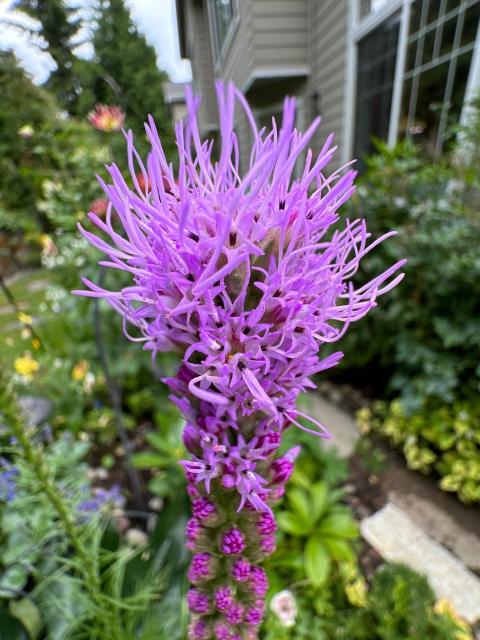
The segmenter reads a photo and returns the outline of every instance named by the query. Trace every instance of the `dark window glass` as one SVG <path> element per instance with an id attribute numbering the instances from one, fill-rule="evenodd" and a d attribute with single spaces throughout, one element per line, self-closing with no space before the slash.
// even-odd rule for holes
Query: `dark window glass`
<path id="1" fill-rule="evenodd" d="M 427 17 L 427 24 L 428 24 L 438 19 L 441 2 L 440 0 L 429 0 L 428 10 Z"/>
<path id="2" fill-rule="evenodd" d="M 447 13 L 453 10 L 454 9 L 458 9 L 460 5 L 460 0 L 447 0 L 446 11 Z"/>
<path id="3" fill-rule="evenodd" d="M 215 52 L 218 59 L 220 55 L 224 44 L 229 31 L 230 26 L 233 20 L 235 14 L 234 9 L 234 0 L 210 0 L 212 10 L 213 24 L 215 35 Z"/>
<path id="4" fill-rule="evenodd" d="M 450 109 L 449 118 L 450 124 L 454 124 L 459 121 L 460 116 L 464 101 L 466 88 L 473 51 L 470 51 L 458 57 L 457 62 L 455 76 L 450 103 Z"/>
<path id="5" fill-rule="evenodd" d="M 417 47 L 417 40 L 415 39 L 414 41 L 409 44 L 407 49 L 406 70 L 408 71 L 414 68 L 415 66 Z"/>
<path id="6" fill-rule="evenodd" d="M 418 91 L 415 111 L 413 120 L 410 124 L 410 129 L 409 133 L 426 148 L 429 153 L 434 154 L 441 112 L 443 104 L 446 83 L 449 65 L 449 62 L 434 67 L 422 73 L 419 79 Z"/>
<path id="7" fill-rule="evenodd" d="M 399 127 L 398 131 L 399 139 L 403 139 L 407 135 L 408 117 L 412 86 L 412 79 L 410 79 L 405 81 L 403 85 L 402 96 L 402 101 L 401 114 L 399 123 Z"/>
<path id="8" fill-rule="evenodd" d="M 358 43 L 358 64 L 355 139 L 354 145 L 355 155 L 359 162 L 359 168 L 363 169 L 363 158 L 373 150 L 372 136 L 386 140 L 388 133 L 395 68 L 400 19 L 399 14 L 395 14 L 374 30 Z"/>
<path id="9" fill-rule="evenodd" d="M 416 33 L 419 30 L 420 26 L 422 10 L 422 0 L 416 0 L 412 3 L 411 7 L 410 20 L 410 24 L 409 33 L 412 34 Z"/>
<path id="10" fill-rule="evenodd" d="M 460 46 L 462 47 L 475 42 L 478 26 L 480 14 L 480 3 L 476 3 L 476 4 L 469 8 L 465 13 Z"/>
<path id="11" fill-rule="evenodd" d="M 432 61 L 435 41 L 436 35 L 436 29 L 434 28 L 427 32 L 424 37 L 423 52 L 422 61 L 422 65 Z"/>
<path id="12" fill-rule="evenodd" d="M 448 54 L 452 50 L 456 27 L 457 25 L 457 17 L 454 17 L 446 22 L 443 27 L 442 39 L 440 47 L 440 55 Z"/>

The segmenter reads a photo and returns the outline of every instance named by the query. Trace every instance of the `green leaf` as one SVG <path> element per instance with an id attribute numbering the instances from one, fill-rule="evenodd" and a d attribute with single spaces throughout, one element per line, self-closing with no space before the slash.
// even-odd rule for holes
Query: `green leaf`
<path id="1" fill-rule="evenodd" d="M 30 599 L 24 598 L 18 601 L 11 601 L 9 607 L 10 613 L 21 622 L 28 631 L 31 639 L 34 640 L 38 637 L 43 626 L 39 609 Z"/>
<path id="2" fill-rule="evenodd" d="M 326 484 L 323 482 L 318 482 L 311 486 L 312 519 L 317 522 L 324 513 L 328 505 L 327 494 L 328 489 Z"/>
<path id="3" fill-rule="evenodd" d="M 304 537 L 308 536 L 311 530 L 311 525 L 304 522 L 295 514 L 289 511 L 285 511 L 280 513 L 277 518 L 280 529 L 285 532 L 293 536 L 299 536 Z"/>
<path id="4" fill-rule="evenodd" d="M 166 441 L 165 435 L 155 432 L 150 432 L 146 434 L 145 438 L 150 445 L 158 450 L 163 452 L 168 451 L 168 444 Z"/>
<path id="5" fill-rule="evenodd" d="M 155 468 L 162 467 L 165 463 L 165 457 L 156 453 L 150 452 L 140 452 L 132 455 L 132 460 L 133 464 L 136 468 L 143 469 Z"/>
<path id="6" fill-rule="evenodd" d="M 28 633 L 19 620 L 11 615 L 3 609 L 0 609 L 0 640 L 28 640 Z"/>
<path id="7" fill-rule="evenodd" d="M 330 571 L 331 560 L 327 550 L 318 536 L 313 536 L 306 541 L 304 556 L 306 574 L 315 586 L 320 586 L 325 583 Z"/>
<path id="8" fill-rule="evenodd" d="M 322 539 L 322 541 L 332 558 L 337 561 L 350 561 L 354 559 L 354 554 L 351 545 L 345 540 L 327 537 L 325 535 Z"/>
<path id="9" fill-rule="evenodd" d="M 351 516 L 347 513 L 338 512 L 340 513 L 330 513 L 322 520 L 316 531 L 316 533 L 337 538 L 353 539 L 358 537 L 358 529 L 357 525 Z"/>
<path id="10" fill-rule="evenodd" d="M 289 504 L 295 513 L 299 516 L 301 520 L 307 523 L 311 520 L 312 511 L 311 506 L 307 493 L 301 489 L 297 488 L 293 488 L 289 490 L 287 495 Z"/>

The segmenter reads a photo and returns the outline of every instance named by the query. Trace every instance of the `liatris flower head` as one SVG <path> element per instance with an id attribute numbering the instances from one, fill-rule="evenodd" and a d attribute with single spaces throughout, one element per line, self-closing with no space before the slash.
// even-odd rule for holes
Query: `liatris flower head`
<path id="1" fill-rule="evenodd" d="M 362 259 L 393 232 L 373 240 L 363 219 L 341 220 L 340 209 L 353 193 L 355 172 L 347 166 L 327 174 L 327 166 L 336 152 L 330 135 L 317 156 L 307 148 L 319 124 L 318 118 L 302 133 L 295 128 L 295 100 L 286 97 L 281 124 L 273 121 L 271 130 L 259 129 L 244 96 L 231 84 L 217 86 L 220 121 L 220 147 L 214 155 L 212 141 L 201 141 L 197 117 L 200 100 L 187 93 L 188 117 L 175 125 L 179 171 L 168 162 L 152 118 L 145 127 L 152 150 L 144 163 L 136 151 L 131 131 L 126 134 L 130 179 L 125 180 L 117 166 L 108 166 L 109 180 L 101 183 L 109 203 L 104 219 L 90 211 L 89 218 L 98 231 L 94 233 L 80 227 L 82 234 L 107 257 L 99 262 L 104 267 L 123 271 L 129 283 L 111 292 L 85 278 L 83 295 L 105 299 L 122 316 L 125 335 L 152 353 L 177 351 L 182 362 L 176 376 L 164 380 L 171 390 L 171 398 L 185 418 L 184 443 L 190 458 L 183 461 L 194 518 L 187 528 L 187 547 L 195 552 L 188 573 L 189 580 L 213 599 L 219 584 L 232 588 L 233 603 L 220 616 L 232 639 L 239 635 L 237 625 L 249 616 L 248 628 L 241 629 L 241 637 L 256 637 L 254 628 L 268 588 L 267 576 L 257 562 L 275 549 L 275 528 L 271 507 L 283 494 L 300 448 L 296 447 L 275 460 L 284 429 L 297 427 L 323 438 L 331 437 L 324 425 L 298 409 L 297 396 L 314 387 L 313 376 L 338 364 L 343 354 L 338 351 L 322 358 L 321 347 L 340 340 L 349 327 L 376 306 L 378 298 L 402 280 L 400 260 L 365 284 L 353 284 Z M 250 154 L 241 167 L 233 117 L 237 108 L 243 109 L 254 139 Z M 196 612 L 190 628 L 190 638 L 212 637 L 215 621 Z M 239 587 L 255 604 L 236 598 Z"/>
<path id="2" fill-rule="evenodd" d="M 125 118 L 125 113 L 119 106 L 111 105 L 109 106 L 101 104 L 97 104 L 94 110 L 88 114 L 88 118 L 93 127 L 99 130 L 106 132 L 118 131 L 122 129 Z"/>

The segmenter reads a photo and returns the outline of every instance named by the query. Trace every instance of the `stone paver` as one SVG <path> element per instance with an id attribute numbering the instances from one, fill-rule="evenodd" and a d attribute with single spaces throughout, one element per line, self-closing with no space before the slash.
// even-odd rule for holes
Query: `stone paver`
<path id="1" fill-rule="evenodd" d="M 380 554 L 387 561 L 406 564 L 415 570 L 426 575 L 437 596 L 448 599 L 463 618 L 471 624 L 480 619 L 480 580 L 472 573 L 451 553 L 435 541 L 424 531 L 399 507 L 390 502 L 383 508 L 361 522 L 361 531 L 363 536 Z"/>
<path id="2" fill-rule="evenodd" d="M 328 440 L 322 440 L 322 444 L 328 447 L 336 448 L 341 456 L 348 457 L 353 453 L 359 434 L 355 421 L 351 414 L 343 410 L 339 407 L 319 394 L 312 394 L 302 401 L 302 408 L 313 417 L 325 426 L 332 435 L 332 439 Z"/>
<path id="3" fill-rule="evenodd" d="M 389 499 L 408 514 L 415 522 L 437 542 L 446 547 L 468 567 L 476 571 L 480 571 L 480 538 L 472 532 L 468 531 L 463 527 L 447 512 L 430 501 L 415 494 L 409 493 L 403 493 L 401 488 L 389 492 Z"/>

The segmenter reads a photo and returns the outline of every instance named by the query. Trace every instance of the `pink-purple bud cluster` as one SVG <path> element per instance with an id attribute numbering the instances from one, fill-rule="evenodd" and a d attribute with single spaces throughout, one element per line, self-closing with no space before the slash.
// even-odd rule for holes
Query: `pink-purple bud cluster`
<path id="1" fill-rule="evenodd" d="M 109 202 L 104 218 L 91 212 L 88 219 L 100 232 L 100 236 L 81 228 L 83 235 L 108 258 L 101 265 L 129 273 L 131 284 L 117 291 L 109 291 L 84 278 L 88 290 L 76 293 L 106 299 L 124 318 L 124 333 L 155 353 L 176 350 L 183 360 L 176 377 L 164 380 L 186 421 L 183 440 L 190 457 L 184 463 L 193 513 L 186 530 L 187 547 L 194 553 L 188 575 L 194 586 L 187 599 L 193 616 L 188 635 L 193 640 L 255 640 L 269 583 L 258 563 L 275 549 L 275 525 L 270 508 L 283 494 L 299 451 L 297 447 L 278 458 L 282 434 L 291 425 L 328 438 L 326 427 L 297 409 L 298 395 L 314 387 L 312 376 L 339 363 L 341 351 L 320 359 L 319 348 L 340 339 L 351 323 L 365 316 L 376 305 L 376 299 L 401 281 L 401 260 L 364 285 L 352 283 L 363 257 L 392 232 L 373 242 L 362 219 L 340 223 L 339 209 L 353 193 L 355 172 L 345 167 L 327 176 L 325 170 L 335 151 L 330 135 L 317 156 L 306 149 L 319 124 L 318 117 L 303 134 L 295 128 L 295 100 L 286 98 L 281 125 L 259 131 L 247 102 L 234 85 L 217 85 L 220 122 L 220 149 L 214 154 L 211 142 L 201 142 L 197 117 L 199 100 L 187 94 L 188 117 L 176 125 L 178 173 L 165 155 L 152 118 L 145 127 L 152 149 L 145 165 L 134 148 L 131 131 L 126 136 L 132 189 L 115 165 L 108 167 L 110 183 L 101 183 Z M 236 106 L 244 110 L 254 140 L 246 172 L 242 178 L 234 120 Z M 222 603 L 222 611 L 215 606 L 218 588 L 224 589 Z M 127 333 L 127 324 L 137 328 L 135 337 Z"/>

